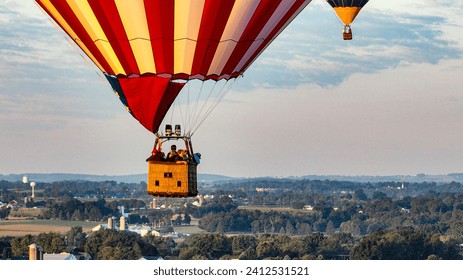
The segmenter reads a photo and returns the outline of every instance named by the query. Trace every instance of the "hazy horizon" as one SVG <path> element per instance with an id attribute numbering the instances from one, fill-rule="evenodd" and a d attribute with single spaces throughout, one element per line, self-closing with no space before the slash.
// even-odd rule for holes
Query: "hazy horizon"
<path id="1" fill-rule="evenodd" d="M 252 65 L 193 137 L 193 146 L 203 157 L 197 173 L 242 177 L 286 177 L 310 174 L 336 174 L 340 176 L 388 176 L 392 174 L 443 174 L 463 172 L 463 131 L 461 123 L 463 116 L 463 98 L 461 74 L 463 70 L 463 3 L 451 0 L 444 6 L 441 2 L 412 0 L 395 2 L 369 1 L 352 25 L 354 37 L 353 41 L 342 41 L 342 26 L 325 0 L 314 0 L 307 7 Z M 147 131 L 125 110 L 108 85 L 97 72 L 66 39 L 64 33 L 56 29 L 33 1 L 0 0 L 0 68 L 3 74 L 0 78 L 0 158 L 0 174 L 45 173 L 71 173 L 120 175 L 146 173 L 146 161 L 155 137 Z"/>

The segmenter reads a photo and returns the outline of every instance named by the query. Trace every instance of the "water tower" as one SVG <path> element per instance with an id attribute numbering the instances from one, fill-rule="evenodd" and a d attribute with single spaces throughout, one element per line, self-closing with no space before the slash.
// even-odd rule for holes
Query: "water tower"
<path id="1" fill-rule="evenodd" d="M 24 185 L 28 183 L 28 179 L 27 175 L 24 175 L 22 179 L 22 181 Z M 18 191 L 22 188 L 20 187 L 19 187 Z"/>
<path id="2" fill-rule="evenodd" d="M 34 198 L 35 196 L 35 188 L 36 184 L 35 182 L 31 182 L 30 184 L 31 190 L 32 188 L 31 198 Z"/>

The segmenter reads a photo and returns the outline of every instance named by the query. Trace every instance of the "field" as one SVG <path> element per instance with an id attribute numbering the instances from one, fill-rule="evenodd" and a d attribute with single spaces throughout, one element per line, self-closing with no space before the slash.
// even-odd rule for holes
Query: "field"
<path id="1" fill-rule="evenodd" d="M 197 226 L 195 225 L 191 225 L 189 226 L 174 226 L 174 231 L 179 233 L 188 234 L 196 234 L 204 232 L 205 231 L 201 229 Z"/>
<path id="2" fill-rule="evenodd" d="M 31 235 L 37 235 L 41 233 L 47 233 L 51 232 L 64 233 L 68 232 L 71 228 L 77 226 L 81 226 L 84 232 L 91 232 L 92 228 L 99 224 L 98 222 L 72 221 L 44 220 L 0 220 L 0 236 L 22 236 L 30 234 Z"/>
<path id="3" fill-rule="evenodd" d="M 0 236 L 23 236 L 28 234 L 33 235 L 37 235 L 41 233 L 57 232 L 58 233 L 67 233 L 72 227 L 81 226 L 84 232 L 91 232 L 91 229 L 101 223 L 98 222 L 72 221 L 46 220 L 38 220 L 16 219 L 14 220 L 0 220 Z M 177 233 L 192 234 L 203 232 L 203 230 L 199 229 L 194 222 L 189 226 L 175 226 L 174 229 Z"/>
<path id="4" fill-rule="evenodd" d="M 301 213 L 308 213 L 308 210 L 302 209 L 295 209 L 287 207 L 271 206 L 250 205 L 249 205 L 245 205 L 247 206 L 238 206 L 238 209 L 253 211 L 254 210 L 258 210 L 262 212 L 268 212 L 272 211 L 279 212 Z"/>

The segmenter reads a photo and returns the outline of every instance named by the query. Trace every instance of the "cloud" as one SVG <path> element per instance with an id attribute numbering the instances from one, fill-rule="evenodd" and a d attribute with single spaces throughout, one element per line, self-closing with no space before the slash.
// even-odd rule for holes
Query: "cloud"
<path id="1" fill-rule="evenodd" d="M 29 66 L 29 68 L 42 65 L 49 65 L 56 69 L 71 69 L 73 68 L 82 69 L 82 63 L 76 59 L 77 55 L 70 55 L 71 50 L 65 39 L 64 33 L 52 28 L 51 21 L 47 19 L 43 14 L 41 19 L 37 16 L 41 14 L 36 6 L 32 6 L 37 10 L 32 17 L 32 12 L 26 13 L 22 10 L 13 9 L 16 5 L 11 4 L 0 6 L 0 13 L 2 20 L 0 23 L 1 52 L 2 64 L 9 64 L 9 66 Z"/>
<path id="2" fill-rule="evenodd" d="M 430 12 L 420 15 L 410 15 L 405 8 L 392 16 L 390 10 L 386 10 L 380 5 L 369 3 L 359 15 L 353 25 L 354 40 L 349 42 L 342 41 L 340 31 L 341 25 L 328 4 L 313 1 L 271 45 L 246 72 L 244 81 L 238 84 L 237 89 L 243 91 L 258 87 L 287 87 L 292 88 L 305 83 L 312 83 L 324 86 L 336 86 L 354 73 L 367 73 L 395 67 L 401 64 L 427 62 L 436 63 L 441 59 L 461 56 L 461 50 L 445 37 L 442 29 L 447 23 L 445 19 Z M 3 19 L 0 34 L 1 43 L 0 59 L 5 62 L 0 66 L 4 76 L 0 78 L 1 84 L 18 83 L 26 77 L 35 89 L 44 88 L 57 81 L 65 81 L 69 85 L 79 84 L 93 72 L 99 72 L 83 61 L 80 53 L 75 46 L 69 47 L 63 32 L 51 28 L 50 20 L 30 1 L 15 2 L 3 0 L 6 4 L 0 10 Z M 434 5 L 425 5 L 424 11 L 431 11 Z M 413 9 L 423 3 L 414 1 Z M 66 88 L 63 84 L 59 88 Z"/>
<path id="3" fill-rule="evenodd" d="M 311 4 L 294 21 L 272 44 L 248 70 L 245 76 L 251 86 L 280 87 L 293 87 L 306 83 L 312 83 L 324 86 L 333 86 L 338 85 L 353 74 L 377 72 L 403 64 L 414 63 L 436 63 L 443 59 L 461 57 L 462 50 L 457 43 L 443 34 L 448 24 L 448 19 L 431 14 L 421 15 L 411 15 L 407 13 L 400 13 L 392 15 L 388 12 L 377 9 L 362 10 L 353 25 L 354 41 L 343 41 L 340 34 L 341 26 L 333 11 L 324 6 Z"/>
<path id="4" fill-rule="evenodd" d="M 3 108 L 0 112 L 0 118 L 14 126 L 23 126 L 30 122 L 32 127 L 50 127 L 52 122 L 58 128 L 65 119 L 82 117 L 105 118 L 113 117 L 117 110 L 123 110 L 117 99 L 113 97 L 112 91 L 102 76 L 90 63 L 86 63 L 77 47 L 66 41 L 64 33 L 52 27 L 51 21 L 30 1 L 6 1 L 5 5 L 0 5 L 0 72 L 0 104 Z"/>

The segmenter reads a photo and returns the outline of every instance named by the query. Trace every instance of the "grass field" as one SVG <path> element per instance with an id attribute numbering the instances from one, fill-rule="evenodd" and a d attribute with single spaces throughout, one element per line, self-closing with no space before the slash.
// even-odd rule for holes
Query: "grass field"
<path id="1" fill-rule="evenodd" d="M 175 232 L 187 234 L 196 234 L 204 232 L 205 231 L 201 229 L 197 226 L 175 226 L 174 229 Z"/>
<path id="2" fill-rule="evenodd" d="M 99 222 L 71 221 L 45 220 L 0 220 L 0 236 L 23 236 L 28 234 L 33 235 L 37 235 L 41 233 L 47 233 L 51 232 L 64 233 L 68 232 L 72 227 L 78 226 L 82 227 L 84 232 L 91 232 L 92 228 L 99 224 Z"/>
<path id="3" fill-rule="evenodd" d="M 308 211 L 303 209 L 295 209 L 287 207 L 269 206 L 251 205 L 248 205 L 244 206 L 238 206 L 238 209 L 249 210 L 249 211 L 258 210 L 264 212 L 268 212 L 272 211 L 279 212 L 301 213 L 308 213 Z"/>

